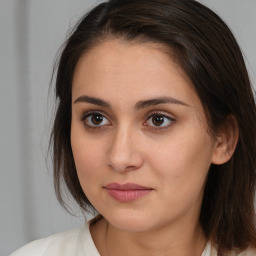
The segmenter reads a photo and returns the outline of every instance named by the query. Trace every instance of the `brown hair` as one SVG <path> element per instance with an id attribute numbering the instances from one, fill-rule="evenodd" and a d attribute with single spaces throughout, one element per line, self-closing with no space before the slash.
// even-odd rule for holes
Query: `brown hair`
<path id="1" fill-rule="evenodd" d="M 205 187 L 200 217 L 200 222 L 207 238 L 215 242 L 222 251 L 241 250 L 251 245 L 256 246 L 255 214 L 254 207 L 256 159 L 256 109 L 252 89 L 241 51 L 231 31 L 219 16 L 203 5 L 193 0 L 110 0 L 97 6 L 83 17 L 65 44 L 61 54 L 57 70 L 56 85 L 56 96 L 58 103 L 51 140 L 53 144 L 55 189 L 60 203 L 64 205 L 62 185 L 66 186 L 73 197 L 82 209 L 86 210 L 93 209 L 79 183 L 73 158 L 70 140 L 71 114 L 71 89 L 74 70 L 79 59 L 84 53 L 102 41 L 112 38 L 120 38 L 130 42 L 136 41 L 141 42 L 145 41 L 159 43 L 168 47 L 174 52 L 179 63 L 191 80 L 198 95 L 204 107 L 210 130 L 215 133 L 231 114 L 236 120 L 239 130 L 239 140 L 235 151 L 230 161 L 222 165 L 211 165 Z"/>

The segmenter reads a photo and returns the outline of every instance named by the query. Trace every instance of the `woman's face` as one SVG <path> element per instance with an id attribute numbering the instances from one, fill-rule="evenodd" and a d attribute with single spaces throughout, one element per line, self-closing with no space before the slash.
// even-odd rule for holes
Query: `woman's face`
<path id="1" fill-rule="evenodd" d="M 200 210 L 205 182 L 208 170 L 214 156 L 216 144 L 214 140 L 206 130 L 206 120 L 201 103 L 189 79 L 174 61 L 155 44 L 133 44 L 116 40 L 102 43 L 85 54 L 79 61 L 74 74 L 72 93 L 72 109 L 71 142 L 76 167 L 80 182 L 85 194 L 96 209 L 116 228 L 128 231 L 145 231 L 159 228 L 164 225 L 182 225 L 186 228 L 197 224 Z"/>

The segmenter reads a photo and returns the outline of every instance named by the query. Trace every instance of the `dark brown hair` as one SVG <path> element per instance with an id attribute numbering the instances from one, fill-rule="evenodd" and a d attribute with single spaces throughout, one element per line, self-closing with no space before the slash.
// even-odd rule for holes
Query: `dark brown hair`
<path id="1" fill-rule="evenodd" d="M 55 189 L 60 203 L 64 205 L 62 185 L 66 186 L 73 197 L 83 210 L 93 209 L 82 189 L 79 182 L 73 158 L 70 140 L 71 116 L 71 89 L 74 70 L 79 59 L 85 52 L 101 42 L 113 38 L 117 38 L 131 42 L 154 42 L 168 47 L 174 54 L 180 65 L 191 80 L 198 95 L 204 107 L 209 127 L 214 134 L 231 114 L 236 120 L 239 130 L 239 140 L 235 151 L 230 161 L 222 165 L 211 165 L 205 187 L 200 217 L 200 222 L 207 238 L 215 242 L 222 251 L 242 250 L 251 245 L 256 247 L 255 214 L 254 207 L 256 156 L 256 107 L 251 85 L 241 51 L 231 31 L 219 16 L 203 5 L 193 0 L 110 0 L 97 6 L 82 18 L 65 44 L 58 63 L 56 81 L 56 96 L 58 103 L 51 140 L 53 144 Z"/>

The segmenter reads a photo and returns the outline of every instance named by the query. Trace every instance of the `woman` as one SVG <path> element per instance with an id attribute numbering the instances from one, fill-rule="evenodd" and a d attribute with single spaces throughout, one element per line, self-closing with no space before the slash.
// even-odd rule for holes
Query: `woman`
<path id="1" fill-rule="evenodd" d="M 105 256 L 120 255 L 180 255 L 184 256 L 241 255 L 256 255 L 255 213 L 254 208 L 256 153 L 256 108 L 251 86 L 241 52 L 230 30 L 218 16 L 206 7 L 193 0 L 111 0 L 99 5 L 83 17 L 64 46 L 59 62 L 56 80 L 56 94 L 58 105 L 52 134 L 55 186 L 59 200 L 64 207 L 62 184 L 66 186 L 75 200 L 84 211 L 94 210 L 98 215 L 82 228 L 35 241 L 16 252 L 12 256 L 27 255 L 101 255 Z"/>

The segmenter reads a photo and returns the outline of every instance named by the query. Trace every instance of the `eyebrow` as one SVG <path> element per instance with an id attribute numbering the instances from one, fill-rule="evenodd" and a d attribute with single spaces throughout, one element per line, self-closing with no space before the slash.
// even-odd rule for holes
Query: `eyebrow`
<path id="1" fill-rule="evenodd" d="M 156 98 L 147 100 L 140 101 L 136 103 L 136 109 L 141 109 L 146 107 L 153 106 L 161 104 L 165 104 L 167 103 L 180 105 L 185 106 L 189 106 L 189 105 L 177 99 L 170 97 L 158 97 L 160 98 Z"/>
<path id="2" fill-rule="evenodd" d="M 106 101 L 98 98 L 86 96 L 84 95 L 79 97 L 74 101 L 74 104 L 80 102 L 90 103 L 96 105 L 110 108 L 110 104 Z"/>
<path id="3" fill-rule="evenodd" d="M 171 104 L 175 104 L 183 106 L 189 106 L 189 105 L 177 99 L 170 97 L 158 97 L 160 98 L 156 98 L 147 100 L 143 100 L 136 103 L 135 108 L 139 110 L 140 109 L 161 104 L 165 104 L 167 103 Z M 84 95 L 79 97 L 74 101 L 74 104 L 81 102 L 89 103 L 92 104 L 100 106 L 109 108 L 111 107 L 110 103 L 106 101 L 99 98 L 98 98 Z"/>

